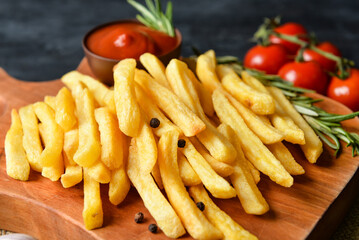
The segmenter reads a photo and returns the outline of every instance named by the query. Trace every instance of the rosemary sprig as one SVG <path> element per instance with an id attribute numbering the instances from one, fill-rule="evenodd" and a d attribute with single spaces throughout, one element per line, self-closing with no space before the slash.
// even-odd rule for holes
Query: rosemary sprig
<path id="1" fill-rule="evenodd" d="M 313 104 L 323 100 L 321 99 L 314 99 L 308 96 L 301 95 L 304 93 L 314 92 L 315 91 L 296 87 L 290 82 L 286 81 L 275 75 L 268 75 L 262 72 L 252 69 L 245 68 L 238 60 L 236 57 L 228 56 L 217 57 L 217 64 L 228 64 L 240 75 L 242 71 L 246 71 L 254 77 L 261 81 L 265 86 L 274 86 L 282 90 L 286 97 L 289 99 L 296 109 L 304 118 L 322 140 L 327 145 L 335 150 L 335 155 L 336 157 L 341 150 L 341 146 L 339 140 L 343 140 L 347 145 L 352 147 L 352 155 L 355 156 L 359 153 L 359 134 L 348 132 L 344 130 L 340 122 L 346 120 L 354 118 L 359 115 L 359 111 L 350 114 L 342 115 L 329 113 L 320 108 L 313 105 Z"/>
<path id="2" fill-rule="evenodd" d="M 154 2 L 151 0 L 146 0 L 147 9 L 144 5 L 139 3 L 134 0 L 127 0 L 129 4 L 138 10 L 142 15 L 136 15 L 136 17 L 140 22 L 149 27 L 156 30 L 163 32 L 172 37 L 176 36 L 175 35 L 175 30 L 173 25 L 172 12 L 172 5 L 171 1 L 167 2 L 166 10 L 165 14 L 162 10 L 160 0 L 154 0 Z"/>

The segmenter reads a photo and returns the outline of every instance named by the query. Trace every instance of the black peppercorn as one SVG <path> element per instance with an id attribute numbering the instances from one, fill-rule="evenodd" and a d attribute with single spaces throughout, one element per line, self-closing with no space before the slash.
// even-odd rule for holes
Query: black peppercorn
<path id="1" fill-rule="evenodd" d="M 205 207 L 204 203 L 202 202 L 197 202 L 196 204 L 198 208 L 202 211 L 204 211 Z"/>
<path id="2" fill-rule="evenodd" d="M 151 118 L 150 122 L 150 126 L 153 128 L 155 128 L 159 127 L 160 123 L 159 119 L 155 118 Z"/>
<path id="3" fill-rule="evenodd" d="M 148 228 L 151 233 L 156 233 L 157 231 L 157 225 L 155 224 L 150 224 Z"/>
<path id="4" fill-rule="evenodd" d="M 178 147 L 180 148 L 184 148 L 186 144 L 186 141 L 183 139 L 179 139 L 178 142 Z"/>
<path id="5" fill-rule="evenodd" d="M 143 222 L 144 216 L 145 215 L 141 212 L 140 212 L 136 213 L 136 214 L 134 219 L 136 223 L 140 223 Z"/>

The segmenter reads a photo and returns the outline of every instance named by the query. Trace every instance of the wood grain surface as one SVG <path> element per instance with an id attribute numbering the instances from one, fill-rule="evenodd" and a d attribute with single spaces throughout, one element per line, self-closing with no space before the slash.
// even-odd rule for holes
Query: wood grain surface
<path id="1" fill-rule="evenodd" d="M 24 82 L 13 79 L 0 67 L 0 139 L 1 143 L 0 154 L 0 228 L 28 234 L 41 239 L 167 239 L 163 233 L 152 234 L 147 230 L 148 225 L 155 222 L 144 206 L 136 190 L 132 188 L 124 202 L 117 206 L 112 205 L 107 198 L 108 185 L 101 185 L 104 214 L 104 224 L 103 228 L 90 231 L 85 230 L 82 219 L 83 198 L 82 183 L 70 189 L 64 189 L 59 182 L 53 182 L 32 171 L 29 181 L 23 182 L 15 180 L 7 176 L 5 169 L 5 156 L 3 144 L 6 132 L 10 125 L 10 112 L 12 108 L 17 108 L 43 99 L 45 95 L 55 95 L 63 85 L 59 80 L 44 82 Z M 294 185 L 290 188 L 284 188 L 270 181 L 267 177 L 263 176 L 258 186 L 272 209 L 263 216 L 255 216 L 245 214 L 237 198 L 225 200 L 214 199 L 218 206 L 245 228 L 254 234 L 260 239 L 287 239 L 326 238 L 335 230 L 356 194 L 359 184 L 358 177 L 356 173 L 359 163 L 359 157 L 353 158 L 350 149 L 343 147 L 343 151 L 338 159 L 334 159 L 332 150 L 325 149 L 317 164 L 313 165 L 307 162 L 298 147 L 288 144 L 295 158 L 305 168 L 305 175 L 295 177 Z M 350 112 L 345 106 L 326 98 L 318 105 L 328 111 L 336 113 L 346 113 Z M 343 122 L 346 129 L 359 133 L 359 119 L 354 119 Z M 133 219 L 135 214 L 141 210 L 145 215 L 145 222 L 141 224 L 136 224 Z M 84 73 L 91 74 L 85 58 L 77 69 Z M 188 234 L 180 239 L 191 239 Z"/>

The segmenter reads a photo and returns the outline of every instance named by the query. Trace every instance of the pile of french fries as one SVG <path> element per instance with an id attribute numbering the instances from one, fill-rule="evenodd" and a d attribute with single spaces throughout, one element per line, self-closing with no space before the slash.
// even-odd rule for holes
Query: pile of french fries
<path id="1" fill-rule="evenodd" d="M 269 206 L 256 185 L 260 180 L 260 172 L 268 176 L 273 182 L 289 188 L 293 183 L 293 175 L 304 174 L 304 169 L 295 160 L 282 141 L 299 144 L 309 162 L 315 163 L 322 151 L 322 143 L 307 123 L 297 112 L 279 89 L 264 86 L 244 70 L 240 76 L 228 65 L 217 65 L 214 51 L 210 50 L 197 58 L 194 73 L 183 60 L 174 59 L 165 67 L 154 55 L 147 53 L 141 56 L 140 61 L 147 71 L 137 69 L 135 59 L 123 59 L 113 68 L 114 88 L 110 88 L 89 76 L 73 71 L 63 76 L 62 80 L 65 85 L 55 97 L 47 96 L 44 100 L 12 111 L 12 123 L 5 140 L 6 168 L 8 175 L 18 180 L 27 180 L 32 169 L 53 181 L 60 180 L 65 189 L 84 181 L 84 201 L 83 218 L 86 229 L 100 228 L 103 223 L 103 213 L 99 185 L 109 183 L 109 200 L 117 206 L 124 200 L 132 184 L 137 190 L 145 205 L 164 234 L 171 238 L 177 238 L 188 232 L 194 239 L 257 239 L 254 235 L 245 230 L 228 215 L 217 207 L 210 196 L 223 199 L 238 197 L 246 213 L 260 215 L 268 212 Z M 204 202 L 205 208 L 203 212 L 197 208 L 196 202 Z M 159 119 L 159 126 L 150 126 L 151 119 Z"/>

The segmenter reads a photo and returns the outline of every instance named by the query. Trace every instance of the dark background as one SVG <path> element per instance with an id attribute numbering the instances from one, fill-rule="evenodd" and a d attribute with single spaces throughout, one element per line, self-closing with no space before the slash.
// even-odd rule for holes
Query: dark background
<path id="1" fill-rule="evenodd" d="M 242 59 L 245 53 L 253 44 L 249 40 L 257 28 L 262 22 L 264 17 L 273 17 L 281 14 L 283 22 L 294 21 L 303 24 L 309 31 L 314 32 L 320 40 L 327 40 L 335 44 L 341 51 L 344 56 L 359 63 L 359 1 L 355 0 L 338 1 L 330 0 L 313 1 L 309 0 L 286 1 L 274 0 L 217 0 L 173 0 L 175 26 L 181 30 L 184 39 L 182 50 L 182 56 L 192 55 L 191 45 L 203 50 L 214 49 L 218 55 L 235 55 Z M 42 81 L 60 78 L 65 73 L 76 68 L 84 55 L 81 46 L 81 39 L 87 31 L 96 25 L 110 21 L 135 17 L 136 11 L 123 0 L 99 0 L 77 1 L 64 0 L 60 1 L 50 0 L 0 0 L 0 67 L 4 68 L 8 73 L 16 78 L 31 81 Z M 334 239 L 359 239 L 359 198 L 347 217 L 334 235 Z"/>

